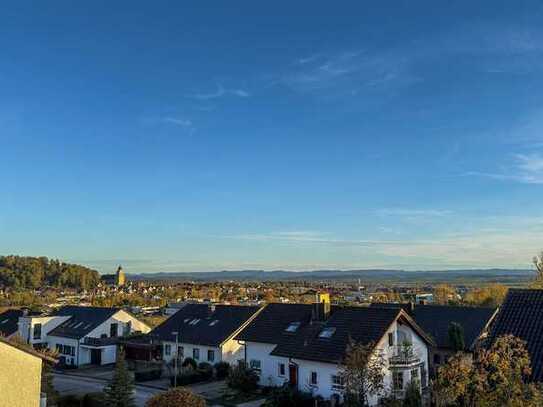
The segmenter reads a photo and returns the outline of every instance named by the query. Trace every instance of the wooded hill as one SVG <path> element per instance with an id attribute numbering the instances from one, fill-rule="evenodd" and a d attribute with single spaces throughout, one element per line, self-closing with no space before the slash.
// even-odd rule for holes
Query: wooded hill
<path id="1" fill-rule="evenodd" d="M 95 287 L 100 280 L 99 272 L 80 265 L 65 263 L 55 259 L 49 259 L 46 257 L 24 257 L 11 255 L 9 256 L 0 256 L 0 287 L 21 288 L 36 288 L 46 286 L 62 287 L 80 289 L 87 289 Z"/>

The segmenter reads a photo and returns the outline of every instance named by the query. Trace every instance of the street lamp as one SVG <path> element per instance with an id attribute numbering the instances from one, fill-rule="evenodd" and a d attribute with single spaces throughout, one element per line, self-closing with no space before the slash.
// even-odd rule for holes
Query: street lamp
<path id="1" fill-rule="evenodd" d="M 172 331 L 172 335 L 175 335 L 176 348 L 175 349 L 174 368 L 175 373 L 174 374 L 174 388 L 177 387 L 178 364 L 178 341 L 179 333 L 178 331 L 174 331 L 173 333 Z"/>

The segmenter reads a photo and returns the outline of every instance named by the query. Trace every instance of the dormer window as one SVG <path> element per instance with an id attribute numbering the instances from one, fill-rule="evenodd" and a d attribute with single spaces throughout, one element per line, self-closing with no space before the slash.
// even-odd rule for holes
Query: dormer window
<path id="1" fill-rule="evenodd" d="M 336 329 L 335 327 L 327 327 L 320 332 L 319 337 L 320 338 L 330 338 L 335 333 Z"/>
<path id="2" fill-rule="evenodd" d="M 301 324 L 300 322 L 292 322 L 285 330 L 286 332 L 293 333 L 297 331 Z"/>

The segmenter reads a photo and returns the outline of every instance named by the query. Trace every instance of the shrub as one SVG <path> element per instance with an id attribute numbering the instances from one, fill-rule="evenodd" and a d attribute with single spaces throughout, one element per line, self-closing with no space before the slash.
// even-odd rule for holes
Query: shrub
<path id="1" fill-rule="evenodd" d="M 206 362 L 202 362 L 198 364 L 198 369 L 203 370 L 211 370 L 213 369 L 212 365 Z"/>
<path id="2" fill-rule="evenodd" d="M 204 370 L 199 369 L 187 372 L 177 375 L 177 385 L 179 386 L 192 384 L 210 380 L 213 376 L 213 370 Z M 170 381 L 172 388 L 175 384 L 175 377 L 173 374 L 170 378 Z"/>
<path id="3" fill-rule="evenodd" d="M 226 378 L 227 377 L 229 372 L 230 366 L 227 362 L 219 362 L 214 365 L 214 366 L 217 379 L 221 380 Z"/>
<path id="4" fill-rule="evenodd" d="M 230 370 L 229 375 L 227 379 L 228 386 L 234 389 L 244 392 L 249 392 L 254 391 L 257 387 L 258 382 L 259 378 L 257 374 L 253 370 L 249 369 L 243 364 L 239 364 L 231 369 Z"/>
<path id="5" fill-rule="evenodd" d="M 188 367 L 192 368 L 194 370 L 198 369 L 197 368 L 197 363 L 193 358 L 187 357 L 183 362 L 181 366 L 185 368 Z"/>
<path id="6" fill-rule="evenodd" d="M 81 405 L 81 398 L 75 395 L 66 395 L 58 398 L 58 407 L 80 407 Z"/>
<path id="7" fill-rule="evenodd" d="M 206 403 L 203 398 L 183 388 L 175 388 L 177 389 L 172 389 L 154 396 L 146 402 L 145 406 L 148 407 L 206 407 Z"/>
<path id="8" fill-rule="evenodd" d="M 152 369 L 154 370 L 137 371 L 134 373 L 134 377 L 136 382 L 142 382 L 161 379 L 162 371 L 161 369 Z"/>
<path id="9" fill-rule="evenodd" d="M 104 397 L 103 393 L 89 393 L 84 396 L 82 400 L 81 406 L 84 407 L 103 407 L 105 403 Z"/>
<path id="10" fill-rule="evenodd" d="M 315 399 L 310 395 L 312 394 L 302 392 L 287 385 L 286 385 L 278 389 L 273 390 L 265 403 L 262 407 L 313 407 L 315 404 Z"/>
<path id="11" fill-rule="evenodd" d="M 405 395 L 403 402 L 403 407 L 422 407 L 422 400 L 420 390 L 420 385 L 418 380 L 412 380 L 408 385 L 406 390 Z"/>

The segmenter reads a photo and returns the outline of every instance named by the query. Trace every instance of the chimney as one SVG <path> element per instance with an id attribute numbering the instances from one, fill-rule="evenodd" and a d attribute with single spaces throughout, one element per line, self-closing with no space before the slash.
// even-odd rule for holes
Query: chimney
<path id="1" fill-rule="evenodd" d="M 330 295 L 327 293 L 315 293 L 315 300 L 313 304 L 313 320 L 322 322 L 327 320 L 329 316 L 330 312 Z"/>

